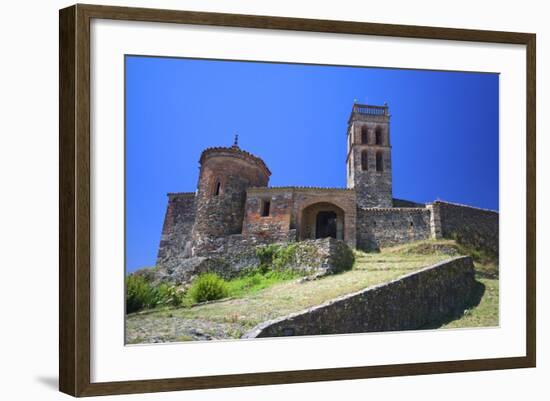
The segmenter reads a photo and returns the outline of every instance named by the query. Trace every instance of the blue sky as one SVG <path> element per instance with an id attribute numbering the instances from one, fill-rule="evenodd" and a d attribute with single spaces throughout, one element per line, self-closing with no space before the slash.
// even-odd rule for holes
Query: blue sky
<path id="1" fill-rule="evenodd" d="M 291 185 L 345 187 L 346 127 L 353 102 L 382 105 L 386 101 L 390 109 L 394 197 L 423 202 L 439 199 L 498 210 L 498 118 L 499 79 L 498 74 L 450 72 L 207 60 L 126 56 L 126 271 L 154 265 L 169 192 L 191 192 L 196 189 L 200 152 L 208 146 L 231 146 L 235 132 L 239 134 L 240 147 L 261 157 L 272 171 L 270 186 Z"/>

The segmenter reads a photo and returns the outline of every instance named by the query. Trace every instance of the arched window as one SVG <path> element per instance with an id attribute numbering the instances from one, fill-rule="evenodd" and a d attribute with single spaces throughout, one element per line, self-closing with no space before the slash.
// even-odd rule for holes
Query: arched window
<path id="1" fill-rule="evenodd" d="M 363 126 L 361 129 L 361 143 L 364 144 L 368 144 L 368 130 L 367 126 Z"/>
<path id="2" fill-rule="evenodd" d="M 379 172 L 383 171 L 383 156 L 382 152 L 377 152 L 376 155 L 376 171 L 380 171 Z"/>
<path id="3" fill-rule="evenodd" d="M 382 131 L 380 127 L 377 127 L 375 133 L 375 141 L 376 145 L 382 145 L 383 143 L 383 136 Z"/>
<path id="4" fill-rule="evenodd" d="M 215 196 L 219 196 L 221 191 L 221 182 L 218 181 L 215 186 L 214 195 Z"/>
<path id="5" fill-rule="evenodd" d="M 366 150 L 363 150 L 361 154 L 361 167 L 362 171 L 367 171 L 368 169 L 368 154 Z"/>

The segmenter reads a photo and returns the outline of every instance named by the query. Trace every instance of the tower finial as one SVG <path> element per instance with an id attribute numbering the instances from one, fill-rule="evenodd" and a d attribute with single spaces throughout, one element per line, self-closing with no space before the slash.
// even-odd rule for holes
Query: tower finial
<path id="1" fill-rule="evenodd" d="M 240 147 L 238 145 L 238 134 L 235 134 L 233 146 L 231 147 L 236 148 Z"/>

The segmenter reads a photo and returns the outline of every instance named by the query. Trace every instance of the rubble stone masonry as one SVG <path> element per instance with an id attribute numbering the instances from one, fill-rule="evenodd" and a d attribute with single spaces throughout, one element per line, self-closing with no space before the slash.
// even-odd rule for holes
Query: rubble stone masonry
<path id="1" fill-rule="evenodd" d="M 432 205 L 434 216 L 439 216 L 442 237 L 457 240 L 457 241 L 471 246 L 478 249 L 483 249 L 494 255 L 499 255 L 499 213 L 495 211 L 441 201 L 436 201 Z"/>
<path id="2" fill-rule="evenodd" d="M 358 209 L 358 231 L 357 248 L 367 251 L 377 250 L 381 247 L 391 246 L 409 242 L 423 240 L 431 238 L 430 223 L 430 212 L 425 208 L 370 208 L 366 209 Z"/>
<path id="3" fill-rule="evenodd" d="M 170 193 L 168 196 L 168 204 L 163 227 L 162 234 L 157 257 L 157 266 L 167 266 L 178 265 L 184 259 L 190 256 L 191 250 L 191 234 L 195 218 L 195 193 Z"/>

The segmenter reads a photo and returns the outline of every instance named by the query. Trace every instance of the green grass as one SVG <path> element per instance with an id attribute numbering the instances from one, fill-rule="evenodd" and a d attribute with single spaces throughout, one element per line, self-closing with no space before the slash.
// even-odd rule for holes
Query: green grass
<path id="1" fill-rule="evenodd" d="M 483 264 L 475 262 L 476 272 L 476 279 L 481 285 L 481 298 L 478 303 L 466 310 L 462 316 L 451 321 L 445 322 L 439 327 L 444 328 L 481 327 L 494 327 L 499 325 L 499 289 L 498 266 L 491 262 Z"/>
<path id="2" fill-rule="evenodd" d="M 246 275 L 227 281 L 227 286 L 229 294 L 229 297 L 236 298 L 241 298 L 258 292 L 279 283 L 295 279 L 301 276 L 301 274 L 291 271 L 269 271 L 265 273 L 258 271 L 254 271 Z"/>

